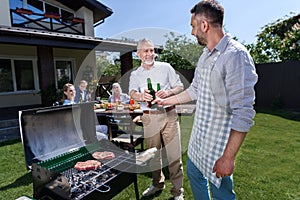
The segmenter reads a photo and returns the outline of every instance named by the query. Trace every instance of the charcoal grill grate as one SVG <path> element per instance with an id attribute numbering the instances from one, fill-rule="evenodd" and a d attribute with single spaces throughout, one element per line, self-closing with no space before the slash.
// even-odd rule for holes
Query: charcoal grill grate
<path id="1" fill-rule="evenodd" d="M 117 151 L 114 149 L 115 159 L 104 160 L 100 161 L 102 165 L 100 168 L 93 170 L 76 170 L 74 167 L 76 162 L 89 160 L 90 159 L 94 160 L 92 153 L 96 151 L 103 151 L 103 148 L 99 148 L 99 144 L 88 145 L 88 146 L 79 148 L 44 161 L 37 163 L 37 175 L 34 177 L 41 177 L 42 174 L 45 174 L 40 170 L 45 170 L 56 174 L 59 173 L 59 175 L 50 175 L 49 180 L 53 179 L 57 180 L 55 182 L 60 184 L 63 186 L 54 186 L 56 187 L 67 188 L 67 192 L 64 194 L 70 197 L 70 199 L 75 200 L 83 199 L 93 192 L 103 193 L 107 193 L 111 191 L 110 182 L 113 182 L 113 180 L 125 171 L 127 171 L 134 166 L 135 162 L 135 155 L 127 153 L 122 150 Z M 57 192 L 61 194 L 63 192 Z M 55 184 L 50 184 L 51 186 Z"/>

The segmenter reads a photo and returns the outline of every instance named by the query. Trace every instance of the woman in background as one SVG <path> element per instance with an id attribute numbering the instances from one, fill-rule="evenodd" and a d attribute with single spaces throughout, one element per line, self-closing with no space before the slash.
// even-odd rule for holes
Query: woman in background
<path id="1" fill-rule="evenodd" d="M 62 98 L 63 105 L 70 105 L 75 103 L 74 99 L 75 101 L 76 91 L 74 85 L 70 83 L 66 83 L 63 87 L 63 100 Z"/>
<path id="2" fill-rule="evenodd" d="M 114 83 L 112 86 L 112 96 L 111 94 L 108 100 L 109 103 L 113 103 L 117 102 L 122 103 L 129 104 L 130 99 L 129 95 L 128 95 L 124 93 L 122 93 L 122 91 L 121 87 L 119 83 Z"/>

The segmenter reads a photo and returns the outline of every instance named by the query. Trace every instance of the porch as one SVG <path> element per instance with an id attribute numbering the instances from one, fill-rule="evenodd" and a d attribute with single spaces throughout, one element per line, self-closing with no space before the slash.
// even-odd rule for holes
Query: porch
<path id="1" fill-rule="evenodd" d="M 5 108 L 0 108 L 0 142 L 16 139 L 19 139 L 20 137 L 19 121 L 18 116 L 18 111 L 37 107 L 41 107 L 41 105 L 32 105 L 28 106 L 11 107 Z"/>

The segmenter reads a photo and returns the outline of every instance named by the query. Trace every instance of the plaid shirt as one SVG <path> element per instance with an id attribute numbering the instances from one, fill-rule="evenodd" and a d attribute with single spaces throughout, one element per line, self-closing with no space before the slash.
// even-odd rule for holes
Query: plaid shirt
<path id="1" fill-rule="evenodd" d="M 204 175 L 215 185 L 219 187 L 221 183 L 221 178 L 217 178 L 214 172 L 212 173 L 213 167 L 217 159 L 221 157 L 223 153 L 227 143 L 231 129 L 247 132 L 253 124 L 253 118 L 255 113 L 253 109 L 254 99 L 254 85 L 257 80 L 254 65 L 249 64 L 248 60 L 252 60 L 250 56 L 245 52 L 243 48 L 233 41 L 226 35 L 219 43 L 211 53 L 206 48 L 200 58 L 195 73 L 194 79 L 190 87 L 187 91 L 193 100 L 197 100 L 196 110 L 193 128 L 189 144 L 188 155 L 191 160 Z M 226 77 L 234 77 L 234 81 L 241 81 L 240 84 L 231 82 L 230 78 Z M 233 73 L 230 68 L 237 68 L 234 75 L 227 73 Z M 239 76 L 241 72 L 245 76 Z M 234 63 L 237 59 L 239 63 Z M 231 95 L 230 99 L 227 95 Z M 221 77 L 221 80 L 217 79 Z M 244 59 L 239 59 L 241 57 Z"/>

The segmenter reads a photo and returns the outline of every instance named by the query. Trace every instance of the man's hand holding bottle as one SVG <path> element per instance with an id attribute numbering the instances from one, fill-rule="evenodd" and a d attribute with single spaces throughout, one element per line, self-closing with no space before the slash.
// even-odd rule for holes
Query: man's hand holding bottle
<path id="1" fill-rule="evenodd" d="M 145 89 L 143 94 L 142 92 L 142 95 L 143 101 L 147 102 L 151 102 L 151 105 L 157 104 L 158 106 L 162 106 L 167 105 L 164 100 L 164 99 L 168 97 L 168 92 L 164 90 L 160 90 L 155 93 L 155 99 L 153 99 L 152 95 L 148 92 L 151 92 L 147 89 Z M 149 107 L 151 107 L 150 105 Z"/>
<path id="2" fill-rule="evenodd" d="M 144 89 L 144 91 L 141 96 L 142 99 L 140 100 L 143 101 L 149 102 L 154 100 L 151 94 L 150 95 L 150 90 L 146 89 Z"/>

